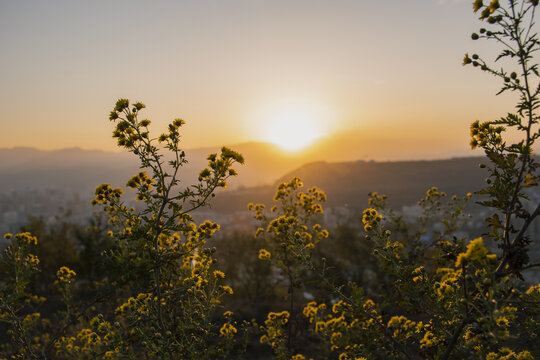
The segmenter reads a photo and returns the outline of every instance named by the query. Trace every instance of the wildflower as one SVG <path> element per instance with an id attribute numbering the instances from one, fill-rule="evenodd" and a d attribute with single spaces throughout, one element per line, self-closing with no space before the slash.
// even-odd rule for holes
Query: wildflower
<path id="1" fill-rule="evenodd" d="M 233 335 L 237 333 L 237 330 L 233 325 L 229 323 L 226 323 L 221 327 L 220 332 L 220 336 L 226 337 L 230 337 L 235 336 Z"/>
<path id="2" fill-rule="evenodd" d="M 464 58 L 463 59 L 462 65 L 466 65 L 471 63 L 472 61 L 468 54 L 465 54 Z"/>
<path id="3" fill-rule="evenodd" d="M 233 289 L 229 286 L 222 286 L 222 290 L 230 295 L 234 294 L 233 293 Z"/>
<path id="4" fill-rule="evenodd" d="M 58 281 L 61 283 L 70 284 L 73 282 L 76 275 L 75 271 L 72 270 L 67 267 L 63 266 L 57 271 L 57 273 Z"/>
<path id="5" fill-rule="evenodd" d="M 483 1 L 481 0 L 475 0 L 473 4 L 473 8 L 474 12 L 476 12 L 483 7 Z"/>
<path id="6" fill-rule="evenodd" d="M 325 328 L 326 323 L 323 321 L 318 321 L 315 325 L 315 330 L 318 334 L 318 332 L 322 332 Z"/>
<path id="7" fill-rule="evenodd" d="M 25 233 L 21 233 L 15 234 L 15 239 L 17 239 L 20 243 L 30 245 L 37 245 L 37 237 L 33 236 L 28 232 L 23 232 Z"/>
<path id="8" fill-rule="evenodd" d="M 272 254 L 265 249 L 260 249 L 259 252 L 258 258 L 261 260 L 269 260 Z"/>
<path id="9" fill-rule="evenodd" d="M 423 349 L 431 347 L 435 345 L 435 341 L 436 339 L 433 333 L 429 331 L 427 331 L 424 336 L 420 342 L 421 345 L 420 348 Z"/>
<path id="10" fill-rule="evenodd" d="M 33 254 L 28 254 L 25 261 L 26 263 L 27 264 L 31 266 L 37 266 L 39 263 L 40 262 L 38 257 Z"/>
<path id="11" fill-rule="evenodd" d="M 217 279 L 221 278 L 225 278 L 225 274 L 222 271 L 216 270 L 213 273 L 214 277 Z"/>
<path id="12" fill-rule="evenodd" d="M 362 221 L 364 225 L 364 230 L 367 231 L 371 231 L 380 221 L 383 217 L 382 215 L 378 214 L 377 210 L 376 210 L 372 208 L 367 208 L 369 209 L 364 210 L 363 214 Z"/>
<path id="13" fill-rule="evenodd" d="M 310 318 L 310 322 L 312 321 L 312 317 L 317 313 L 318 309 L 317 304 L 315 301 L 311 301 L 305 306 L 302 312 L 304 316 Z"/>
<path id="14" fill-rule="evenodd" d="M 489 250 L 484 246 L 482 238 L 478 238 L 471 241 L 467 247 L 467 252 L 459 254 L 455 264 L 456 267 L 460 267 L 466 260 L 475 261 L 480 261 L 486 258 L 489 252 Z"/>
<path id="15" fill-rule="evenodd" d="M 492 0 L 488 7 L 489 8 L 491 13 L 495 12 L 496 9 L 500 8 L 499 0 Z"/>

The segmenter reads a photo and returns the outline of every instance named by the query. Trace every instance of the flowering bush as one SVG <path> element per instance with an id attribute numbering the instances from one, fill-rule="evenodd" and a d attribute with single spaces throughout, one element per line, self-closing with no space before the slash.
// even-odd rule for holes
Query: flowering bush
<path id="1" fill-rule="evenodd" d="M 490 1 L 474 0 L 473 9 L 487 25 L 471 38 L 493 40 L 504 46 L 498 59 L 516 60 L 515 70 L 496 69 L 477 54 L 465 55 L 463 61 L 503 80 L 501 92 L 512 91 L 520 95 L 515 112 L 495 121 L 475 122 L 471 125 L 471 147 L 485 150 L 488 175 L 485 188 L 476 193 L 478 203 L 492 211 L 485 220 L 489 231 L 481 237 L 467 238 L 459 230 L 468 217 L 465 209 L 473 194 L 450 196 L 433 186 L 418 203 L 421 214 L 414 222 L 388 207 L 386 195 L 372 193 L 354 232 L 345 233 L 369 249 L 371 258 L 353 267 L 369 266 L 375 280 L 365 284 L 353 281 L 345 283 L 336 277 L 336 263 L 321 257 L 320 245 L 333 239 L 320 223 L 325 193 L 315 187 L 304 191 L 300 178 L 279 185 L 269 214 L 263 205 L 249 205 L 260 225 L 256 232 L 254 261 L 267 267 L 251 267 L 265 276 L 254 276 L 258 288 L 272 287 L 280 300 L 275 309 L 264 308 L 264 318 L 240 326 L 232 311 L 223 312 L 222 303 L 235 294 L 227 273 L 216 267 L 215 251 L 206 244 L 220 226 L 208 220 L 197 225 L 190 213 L 207 204 L 217 189 L 226 187 L 228 179 L 237 174 L 233 166 L 244 161 L 241 155 L 226 147 L 208 157 L 208 166 L 199 173 L 197 184 L 182 188 L 178 177 L 186 159 L 180 145 L 180 131 L 185 121 L 176 118 L 162 135 L 154 138 L 149 132 L 150 121 L 138 118 L 145 105 L 119 99 L 109 117 L 116 125 L 113 137 L 140 160 L 141 170 L 125 184 L 140 206 L 129 207 L 122 188 L 104 184 L 97 187 L 92 203 L 104 210 L 106 225 L 97 220 L 87 230 L 84 245 L 89 248 L 95 239 L 101 256 L 92 247 L 90 262 L 72 262 L 55 267 L 40 255 L 40 242 L 28 232 L 4 235 L 8 243 L 0 258 L 0 359 L 124 359 L 128 358 L 185 359 L 237 358 L 263 346 L 279 360 L 336 359 L 474 359 L 491 360 L 540 358 L 540 284 L 531 286 L 523 280 L 523 271 L 540 265 L 529 258 L 530 226 L 540 213 L 540 203 L 530 209 L 529 189 L 540 182 L 532 150 L 539 131 L 540 76 L 533 57 L 540 45 L 533 27 L 537 0 Z M 505 133 L 509 128 L 523 137 L 511 143 Z M 498 251 L 486 247 L 487 241 L 498 245 Z"/>
<path id="2" fill-rule="evenodd" d="M 38 269 L 39 259 L 29 251 L 38 241 L 28 233 L 5 236 L 13 242 L 4 252 L 2 259 L 4 263 L 3 290 L 0 300 L 1 318 L 9 327 L 7 331 L 11 341 L 3 346 L 2 353 L 13 358 L 41 359 L 51 357 L 81 359 L 105 358 L 110 359 L 142 356 L 162 359 L 184 357 L 216 358 L 226 356 L 232 349 L 231 339 L 237 331 L 230 316 L 220 321 L 211 319 L 224 296 L 233 294 L 232 288 L 223 283 L 225 273 L 213 269 L 213 250 L 205 246 L 207 241 L 220 227 L 209 220 L 196 225 L 189 213 L 205 205 L 216 189 L 225 187 L 228 178 L 237 174 L 232 165 L 243 162 L 242 155 L 224 147 L 219 155 L 211 154 L 208 158 L 208 167 L 201 171 L 198 183 L 183 189 L 179 188 L 178 170 L 186 163 L 185 154 L 180 147 L 180 127 L 185 123 L 178 118 L 168 126 L 168 132 L 152 139 L 148 128 L 151 121 L 138 119 L 140 112 L 145 106 L 141 103 L 130 104 L 127 99 L 119 99 L 109 118 L 117 124 L 112 136 L 118 139 L 118 144 L 138 156 L 143 170 L 129 180 L 125 186 L 134 190 L 136 200 L 145 204 L 138 209 L 127 206 L 123 199 L 124 190 L 105 184 L 98 186 L 92 203 L 103 208 L 108 219 L 108 237 L 114 241 L 103 254 L 108 270 L 106 277 L 96 282 L 97 290 L 90 301 L 74 297 L 78 284 L 75 271 L 64 266 L 57 270 L 55 284 L 64 306 L 58 308 L 52 319 L 43 319 L 33 308 L 47 300 L 29 292 L 28 285 Z M 173 159 L 166 163 L 157 142 L 171 153 Z M 97 312 L 96 303 L 107 302 L 103 313 Z"/>

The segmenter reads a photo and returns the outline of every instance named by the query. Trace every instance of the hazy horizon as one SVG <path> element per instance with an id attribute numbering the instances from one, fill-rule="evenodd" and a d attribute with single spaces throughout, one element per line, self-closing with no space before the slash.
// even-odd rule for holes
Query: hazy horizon
<path id="1" fill-rule="evenodd" d="M 440 149 L 429 152 L 423 152 L 421 147 L 414 149 L 408 148 L 404 154 L 401 143 L 390 149 L 388 145 L 393 139 L 371 139 L 369 146 L 360 145 L 355 147 L 350 141 L 341 142 L 339 137 L 318 139 L 304 148 L 296 151 L 289 151 L 274 143 L 256 140 L 237 143 L 228 143 L 195 147 L 183 147 L 188 152 L 214 152 L 223 146 L 238 150 L 247 149 L 250 153 L 254 151 L 259 153 L 263 152 L 279 154 L 280 158 L 298 159 L 304 163 L 318 161 L 338 162 L 343 161 L 405 161 L 428 160 L 439 160 L 460 157 L 474 157 L 483 155 L 479 149 L 473 151 L 468 148 L 454 148 Z M 16 145 L 14 146 L 0 147 L 0 150 L 32 150 L 48 153 L 67 151 L 101 152 L 115 154 L 124 154 L 130 156 L 127 150 L 120 148 L 105 149 L 101 148 L 86 148 L 78 145 L 54 148 L 41 148 L 29 145 Z M 369 147 L 370 151 L 365 150 Z"/>
<path id="2" fill-rule="evenodd" d="M 13 2 L 0 0 L 0 42 L 4 55 L 0 60 L 1 147 L 27 146 L 47 150 L 75 147 L 116 151 L 116 143 L 110 136 L 113 125 L 106 119 L 116 100 L 122 97 L 147 104 L 143 115 L 153 121 L 151 130 L 157 137 L 170 121 L 179 116 L 187 121 L 183 134 L 184 148 L 191 149 L 256 142 L 269 142 L 298 151 L 321 142 L 334 143 L 333 158 L 417 158 L 434 154 L 467 153 L 469 139 L 468 126 L 474 120 L 493 120 L 513 110 L 514 97 L 505 95 L 495 98 L 497 87 L 495 80 L 460 64 L 463 54 L 474 49 L 488 57 L 494 54 L 491 44 L 473 43 L 469 34 L 481 25 L 467 0 L 428 0 L 376 2 L 306 0 L 290 1 L 241 0 L 161 1 L 72 2 L 67 0 Z"/>

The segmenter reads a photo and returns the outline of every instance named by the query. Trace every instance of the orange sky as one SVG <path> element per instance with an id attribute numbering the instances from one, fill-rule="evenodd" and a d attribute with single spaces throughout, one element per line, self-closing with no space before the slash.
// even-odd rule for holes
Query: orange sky
<path id="1" fill-rule="evenodd" d="M 270 141 L 269 136 L 285 113 L 311 114 L 320 135 L 347 134 L 352 147 L 343 150 L 356 157 L 393 157 L 383 152 L 390 147 L 402 157 L 465 152 L 468 146 L 468 125 L 476 119 L 491 120 L 513 110 L 513 98 L 507 95 L 497 98 L 498 83 L 487 75 L 460 65 L 464 52 L 494 54 L 495 45 L 470 41 L 470 34 L 481 26 L 468 0 L 403 0 L 379 1 L 337 0 L 287 0 L 109 1 L 0 1 L 0 108 L 0 147 L 31 146 L 46 149 L 73 147 L 114 150 L 116 145 L 109 135 L 113 127 L 106 118 L 118 97 L 143 101 L 148 107 L 145 116 L 152 120 L 156 135 L 175 117 L 186 119 L 184 145 L 189 148 L 255 141 Z M 355 136 L 370 147 L 354 147 Z"/>

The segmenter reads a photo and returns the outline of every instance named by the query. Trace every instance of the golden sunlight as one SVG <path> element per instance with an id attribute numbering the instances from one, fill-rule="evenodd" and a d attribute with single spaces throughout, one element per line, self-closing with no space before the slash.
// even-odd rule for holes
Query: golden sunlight
<path id="1" fill-rule="evenodd" d="M 306 111 L 292 110 L 275 114 L 266 122 L 266 126 L 265 136 L 266 140 L 277 145 L 287 151 L 298 151 L 308 146 L 322 136 L 322 130 L 312 114 Z"/>

